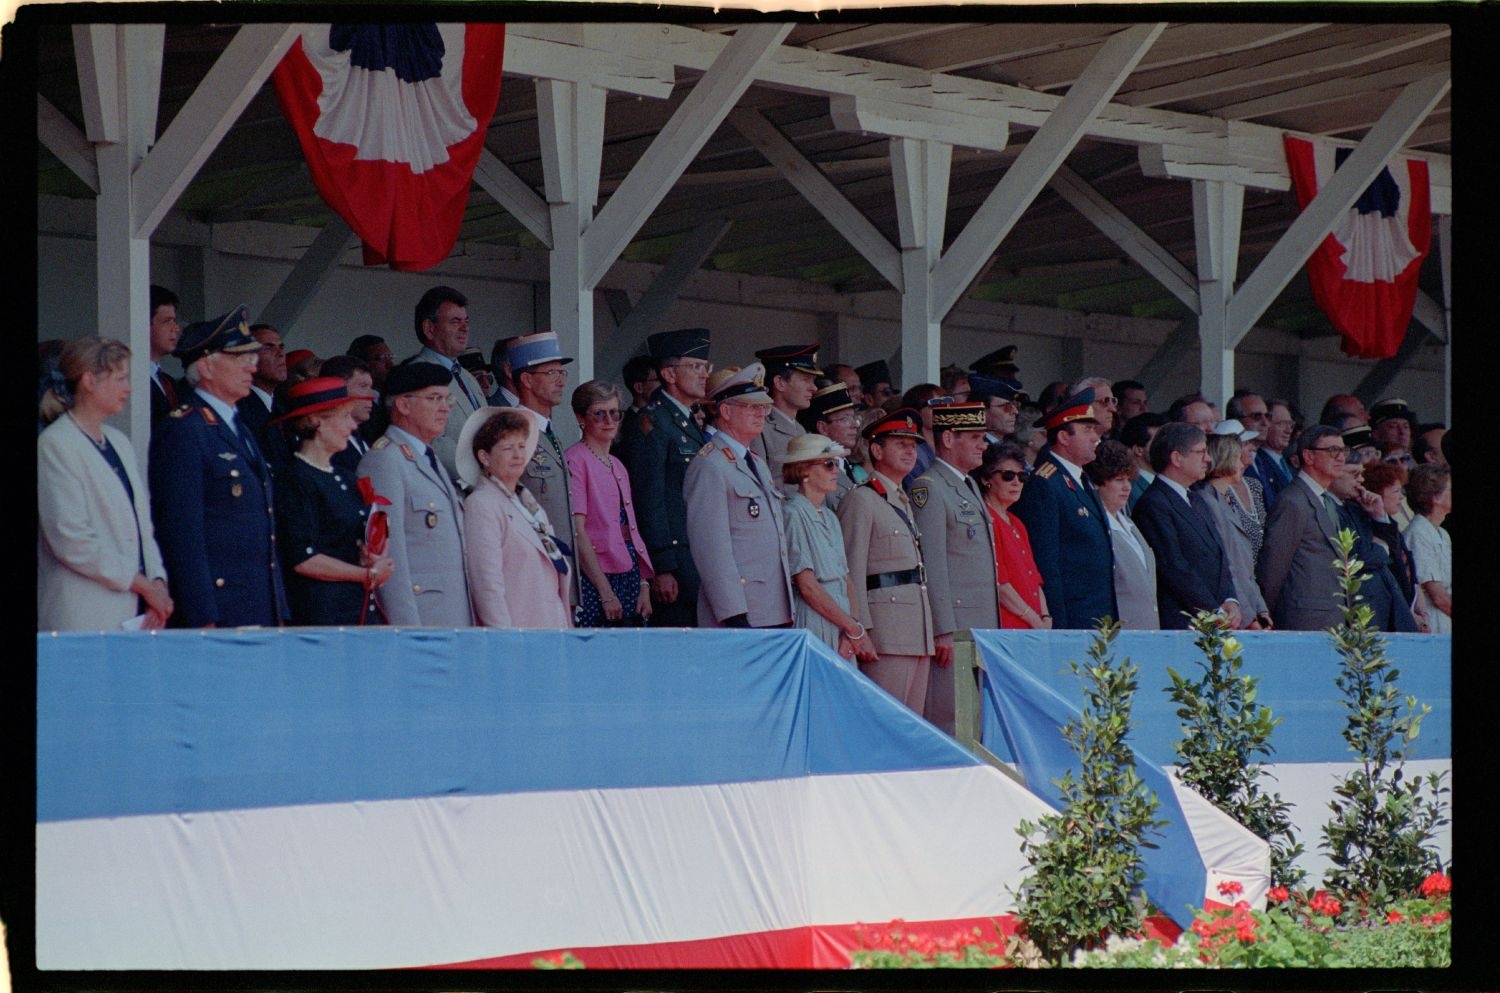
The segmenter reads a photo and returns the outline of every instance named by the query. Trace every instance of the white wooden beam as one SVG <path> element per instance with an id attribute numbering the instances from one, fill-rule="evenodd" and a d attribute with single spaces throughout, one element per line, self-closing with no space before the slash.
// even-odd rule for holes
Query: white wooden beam
<path id="1" fill-rule="evenodd" d="M 982 134 L 998 120 L 1030 128 L 1040 127 L 1059 103 L 1059 96 L 1023 87 L 950 75 L 798 47 L 783 46 L 758 70 L 758 85 L 832 97 L 844 96 L 900 104 L 899 112 L 889 111 L 894 118 L 948 126 L 954 114 L 965 115 L 967 126 Z M 1233 175 L 1199 172 L 1172 177 L 1222 179 L 1262 189 L 1286 190 L 1291 186 L 1282 147 L 1283 130 L 1246 121 L 1225 121 L 1205 116 L 1115 103 L 1104 107 L 1088 125 L 1088 137 L 1165 149 L 1168 166 L 1180 157 L 1186 167 L 1214 165 L 1243 171 Z M 593 50 L 603 55 L 624 54 L 700 70 L 706 68 L 729 41 L 723 36 L 672 24 L 611 24 L 607 43 L 597 41 Z M 1429 162 L 1434 214 L 1450 213 L 1451 161 L 1445 154 L 1408 152 Z M 520 23 L 508 26 L 508 35 L 560 40 L 572 26 Z M 1332 144 L 1352 148 L 1354 141 L 1330 140 Z M 1166 175 L 1152 171 L 1144 155 L 1142 165 L 1149 175 Z"/>
<path id="2" fill-rule="evenodd" d="M 176 116 L 153 150 L 137 169 L 132 199 L 137 237 L 149 236 L 239 116 L 299 34 L 301 25 L 269 24 L 250 24 L 242 26 Z"/>
<path id="3" fill-rule="evenodd" d="M 502 161 L 486 148 L 482 150 L 474 172 L 474 181 L 546 247 L 551 249 L 553 242 L 547 203 Z"/>
<path id="4" fill-rule="evenodd" d="M 938 264 L 933 274 L 934 314 L 942 315 L 952 308 L 1022 214 L 1083 135 L 1089 122 L 1107 103 L 1166 25 L 1158 23 L 1131 26 L 1110 38 L 1044 124 L 1039 128 Z"/>
<path id="5" fill-rule="evenodd" d="M 901 268 L 897 252 L 880 232 L 779 130 L 758 111 L 748 108 L 738 108 L 729 113 L 729 121 L 876 270 L 899 291 L 901 287 Z"/>
<path id="6" fill-rule="evenodd" d="M 892 178 L 897 207 L 901 270 L 901 369 L 906 384 L 939 381 L 942 312 L 935 304 L 933 275 L 943 248 L 950 176 L 952 147 L 945 143 L 900 137 L 891 139 Z"/>
<path id="7" fill-rule="evenodd" d="M 557 80 L 589 85 L 606 90 L 664 99 L 671 95 L 674 84 L 673 66 L 658 59 L 641 59 L 560 42 L 528 37 L 508 27 L 506 38 L 503 68 L 505 75 Z"/>
<path id="8" fill-rule="evenodd" d="M 934 108 L 917 108 L 912 105 L 873 96 L 854 96 L 835 94 L 829 100 L 830 114 L 836 126 L 846 131 L 938 141 L 970 148 L 1002 152 L 1008 145 L 1009 129 L 1007 121 L 998 117 L 985 119 L 969 114 Z"/>
<path id="9" fill-rule="evenodd" d="M 126 126 L 129 142 L 135 150 L 137 164 L 156 141 L 156 137 L 165 33 L 165 24 L 128 24 L 119 27 L 121 47 L 120 68 L 124 82 L 123 92 L 130 105 Z"/>
<path id="10" fill-rule="evenodd" d="M 95 193 L 99 193 L 99 178 L 94 146 L 82 132 L 44 96 L 38 94 L 38 113 L 37 132 L 39 141 L 72 172 Z"/>
<path id="11" fill-rule="evenodd" d="M 1297 217 L 1279 241 L 1240 288 L 1229 305 L 1229 347 L 1236 346 L 1310 256 L 1340 216 L 1351 207 L 1409 135 L 1451 86 L 1450 74 L 1442 72 L 1407 86 L 1381 117 L 1362 142 L 1337 170 L 1330 181 Z"/>
<path id="12" fill-rule="evenodd" d="M 297 320 L 340 264 L 346 251 L 355 239 L 352 229 L 342 218 L 336 215 L 317 235 L 274 293 L 268 304 L 257 314 L 251 314 L 252 322 L 271 324 L 287 339 L 295 329 Z"/>
<path id="13" fill-rule="evenodd" d="M 1176 258 L 1069 167 L 1062 164 L 1049 182 L 1048 186 L 1119 246 L 1128 256 L 1149 273 L 1194 313 L 1198 313 L 1199 301 L 1195 278 Z"/>
<path id="14" fill-rule="evenodd" d="M 594 219 L 583 239 L 584 275 L 586 286 L 596 285 L 755 78 L 758 69 L 791 31 L 792 24 L 752 24 L 741 26 L 632 169 L 629 176 Z"/>
<path id="15" fill-rule="evenodd" d="M 1197 180 L 1192 183 L 1199 303 L 1200 389 L 1204 396 L 1222 409 L 1234 389 L 1234 348 L 1228 337 L 1228 306 L 1236 279 L 1244 189 L 1241 185 L 1210 180 Z"/>
<path id="16" fill-rule="evenodd" d="M 98 143 L 120 142 L 124 140 L 121 111 L 117 96 L 120 80 L 119 59 L 116 26 L 111 24 L 82 24 L 73 26 L 72 31 L 79 83 L 85 134 L 90 141 Z"/>
<path id="17" fill-rule="evenodd" d="M 593 378 L 594 352 L 593 283 L 588 282 L 582 267 L 583 234 L 591 224 L 599 187 L 605 111 L 605 91 L 591 85 L 559 80 L 536 80 L 538 128 L 543 164 L 545 194 L 552 242 L 548 258 L 548 326 L 557 334 L 564 353 L 576 358 L 579 382 Z"/>
<path id="18" fill-rule="evenodd" d="M 637 354 L 646 336 L 664 328 L 664 320 L 669 310 L 678 300 L 683 289 L 697 273 L 733 225 L 730 219 L 718 218 L 701 225 L 691 231 L 662 268 L 625 318 L 619 322 L 608 345 L 600 350 L 596 369 L 600 375 L 613 376 L 631 355 Z"/>

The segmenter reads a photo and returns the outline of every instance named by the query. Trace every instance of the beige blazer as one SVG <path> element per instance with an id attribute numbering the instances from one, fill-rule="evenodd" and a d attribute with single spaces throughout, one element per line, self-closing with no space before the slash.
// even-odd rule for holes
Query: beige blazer
<path id="1" fill-rule="evenodd" d="M 43 431 L 38 440 L 38 625 L 41 630 L 113 630 L 138 613 L 137 596 L 128 589 L 137 572 L 143 551 L 147 578 L 165 578 L 165 568 L 154 536 L 147 485 L 137 474 L 135 453 L 126 435 L 107 425 L 102 429 L 122 461 L 134 495 L 133 509 L 119 480 L 91 440 L 66 414 Z"/>
<path id="2" fill-rule="evenodd" d="M 915 583 L 866 591 L 862 597 L 857 595 L 868 576 L 917 569 L 922 561 L 912 532 L 894 508 L 901 504 L 909 519 L 912 511 L 898 483 L 884 482 L 888 494 L 883 497 L 869 485 L 857 486 L 844 496 L 837 511 L 845 542 L 846 557 L 856 590 L 854 614 L 871 632 L 877 652 L 883 655 L 929 656 L 934 650 L 933 616 L 926 587 Z"/>

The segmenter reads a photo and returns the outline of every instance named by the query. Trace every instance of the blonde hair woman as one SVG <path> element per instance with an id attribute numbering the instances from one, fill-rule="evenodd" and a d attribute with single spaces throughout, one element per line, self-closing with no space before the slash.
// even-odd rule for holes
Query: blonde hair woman
<path id="1" fill-rule="evenodd" d="M 38 622 L 42 630 L 108 630 L 132 625 L 138 615 L 141 628 L 160 629 L 174 610 L 161 555 L 155 540 L 146 485 L 136 472 L 136 457 L 128 438 L 104 422 L 124 410 L 130 396 L 128 347 L 116 340 L 88 337 L 67 343 L 39 407 L 42 420 L 49 423 L 38 439 Z"/>

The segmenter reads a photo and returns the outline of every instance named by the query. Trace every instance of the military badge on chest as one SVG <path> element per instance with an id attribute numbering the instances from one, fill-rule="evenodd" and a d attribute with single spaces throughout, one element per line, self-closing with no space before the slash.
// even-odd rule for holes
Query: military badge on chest
<path id="1" fill-rule="evenodd" d="M 755 497 L 750 497 L 747 507 L 747 512 L 752 519 L 758 519 L 761 513 L 761 508 Z"/>

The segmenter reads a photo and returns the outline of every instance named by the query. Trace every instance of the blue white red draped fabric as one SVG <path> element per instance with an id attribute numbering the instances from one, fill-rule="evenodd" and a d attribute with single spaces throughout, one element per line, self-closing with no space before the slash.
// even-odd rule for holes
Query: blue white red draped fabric
<path id="1" fill-rule="evenodd" d="M 1395 159 L 1386 167 L 1308 259 L 1307 268 L 1315 300 L 1342 337 L 1345 354 L 1360 358 L 1386 358 L 1395 354 L 1405 336 L 1412 315 L 1419 271 L 1430 244 L 1431 216 L 1427 162 L 1417 159 Z M 1283 140 L 1299 208 L 1305 210 L 1320 188 L 1325 187 L 1350 150 L 1286 135 Z"/>
<path id="2" fill-rule="evenodd" d="M 273 73 L 272 80 L 284 113 L 296 131 L 310 171 L 321 196 L 363 240 L 365 264 L 387 264 L 398 270 L 426 270 L 447 256 L 457 239 L 474 172 L 500 91 L 504 41 L 504 24 L 427 24 L 324 24 L 307 26 Z"/>

